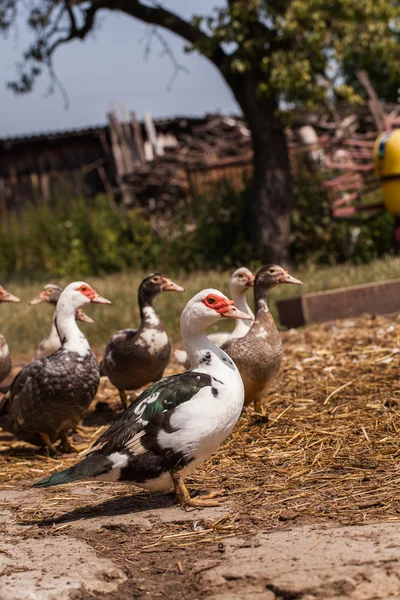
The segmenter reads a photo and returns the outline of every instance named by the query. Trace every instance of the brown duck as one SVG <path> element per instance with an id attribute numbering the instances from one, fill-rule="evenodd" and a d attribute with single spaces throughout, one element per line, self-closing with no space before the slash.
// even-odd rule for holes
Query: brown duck
<path id="1" fill-rule="evenodd" d="M 154 273 L 144 278 L 140 285 L 138 292 L 138 301 L 140 309 L 141 323 L 139 329 L 126 329 L 116 332 L 107 343 L 103 359 L 100 365 L 100 374 L 108 376 L 111 382 L 119 391 L 120 397 L 124 408 L 128 408 L 128 400 L 126 390 L 134 390 L 161 379 L 164 371 L 169 362 L 171 350 L 167 334 L 162 323 L 152 305 L 155 297 L 162 292 L 171 291 L 184 291 L 184 289 L 160 273 Z"/>
<path id="2" fill-rule="evenodd" d="M 291 276 L 288 272 L 278 265 L 267 265 L 260 268 L 256 275 L 254 287 L 255 313 L 255 320 L 249 331 L 244 337 L 237 339 L 231 339 L 221 346 L 234 361 L 238 368 L 244 384 L 245 392 L 245 399 L 244 404 L 248 405 L 253 402 L 256 412 L 260 412 L 263 392 L 280 370 L 283 352 L 281 338 L 267 303 L 268 294 L 276 285 L 283 283 L 302 284 L 301 281 Z"/>
<path id="3" fill-rule="evenodd" d="M 0 333 L 0 383 L 7 377 L 11 370 L 11 359 L 8 346 L 6 341 L 4 337 Z M 20 299 L 6 291 L 1 285 L 0 287 L 0 302 L 20 302 Z"/>

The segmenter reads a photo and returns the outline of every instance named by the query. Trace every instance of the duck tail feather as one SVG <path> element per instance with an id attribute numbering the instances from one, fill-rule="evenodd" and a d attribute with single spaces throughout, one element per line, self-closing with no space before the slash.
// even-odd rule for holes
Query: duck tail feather
<path id="1" fill-rule="evenodd" d="M 60 472 L 45 478 L 34 484 L 33 487 L 49 487 L 69 483 L 74 481 L 94 479 L 109 472 L 114 466 L 107 456 L 97 453 L 93 453 L 77 464 Z"/>

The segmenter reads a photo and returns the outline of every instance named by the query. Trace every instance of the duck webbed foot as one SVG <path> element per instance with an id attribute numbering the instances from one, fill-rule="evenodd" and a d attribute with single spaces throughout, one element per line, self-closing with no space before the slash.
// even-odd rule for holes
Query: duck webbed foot
<path id="1" fill-rule="evenodd" d="M 216 490 L 218 491 L 211 492 L 208 494 L 206 494 L 201 496 L 201 499 L 214 499 L 219 497 L 223 495 L 225 491 L 221 490 Z M 222 503 L 226 501 L 221 499 L 219 502 Z"/>
<path id="2" fill-rule="evenodd" d="M 40 435 L 42 439 L 43 443 L 42 448 L 47 455 L 54 458 L 59 457 L 60 453 L 52 442 L 48 434 L 46 433 L 41 433 Z"/>
<path id="3" fill-rule="evenodd" d="M 65 432 L 64 432 L 60 435 L 61 445 L 62 451 L 65 453 L 70 453 L 77 452 L 77 449 L 72 445 L 70 440 Z"/>
<path id="4" fill-rule="evenodd" d="M 269 416 L 267 413 L 267 407 L 264 405 L 262 405 L 262 400 L 261 398 L 257 398 L 255 399 L 254 400 L 254 407 L 253 420 L 255 424 L 259 424 L 261 423 L 265 425 L 268 425 L 269 421 Z"/>
<path id="5" fill-rule="evenodd" d="M 190 496 L 188 502 L 181 507 L 185 509 L 183 510 L 188 510 L 197 508 L 216 507 L 221 506 L 224 501 L 222 500 L 210 499 L 202 497 L 198 497 L 190 498 Z"/>
<path id="6" fill-rule="evenodd" d="M 263 414 L 262 411 L 262 399 L 258 397 L 257 396 L 254 400 L 254 410 L 256 413 Z"/>
<path id="7" fill-rule="evenodd" d="M 203 497 L 199 497 L 191 498 L 190 494 L 185 484 L 181 475 L 181 468 L 171 469 L 171 474 L 177 499 L 179 503 L 184 510 L 188 510 L 196 508 L 220 506 L 223 501 L 215 499 L 215 495 L 219 493 L 213 493 Z"/>

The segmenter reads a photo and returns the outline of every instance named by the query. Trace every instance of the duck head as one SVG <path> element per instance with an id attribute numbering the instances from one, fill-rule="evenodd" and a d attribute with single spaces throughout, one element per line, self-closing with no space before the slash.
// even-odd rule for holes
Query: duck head
<path id="1" fill-rule="evenodd" d="M 171 291 L 180 292 L 184 291 L 184 288 L 178 285 L 161 273 L 157 272 L 151 274 L 142 280 L 139 289 L 139 297 L 146 301 L 153 299 L 157 295 L 163 292 Z"/>
<path id="2" fill-rule="evenodd" d="M 30 306 L 35 305 L 45 302 L 56 306 L 57 303 L 62 291 L 63 291 L 61 287 L 57 285 L 53 284 L 47 284 L 42 290 L 34 299 L 29 302 Z M 76 320 L 91 324 L 95 321 L 87 315 L 79 308 L 76 312 L 75 316 Z"/>
<path id="3" fill-rule="evenodd" d="M 87 282 L 77 281 L 66 286 L 62 292 L 58 301 L 56 311 L 59 312 L 72 312 L 72 314 L 87 303 L 105 304 L 111 304 L 111 302 L 98 294 Z"/>
<path id="4" fill-rule="evenodd" d="M 0 302 L 12 302 L 16 303 L 20 302 L 20 298 L 17 297 L 8 292 L 8 291 L 1 286 L 0 287 Z"/>
<path id="5" fill-rule="evenodd" d="M 248 314 L 241 311 L 235 306 L 234 301 L 225 296 L 223 293 L 215 289 L 210 288 L 203 290 L 197 294 L 188 302 L 183 311 L 181 317 L 181 324 L 182 334 L 187 333 L 204 332 L 208 327 L 222 318 L 249 319 L 253 319 Z"/>
<path id="6" fill-rule="evenodd" d="M 255 277 L 251 271 L 245 267 L 241 267 L 232 274 L 230 284 L 231 294 L 234 295 L 234 293 L 240 294 L 244 294 L 249 288 L 254 286 Z"/>
<path id="7" fill-rule="evenodd" d="M 283 267 L 275 264 L 268 264 L 260 268 L 256 275 L 254 284 L 256 289 L 268 291 L 277 285 L 283 283 L 302 285 L 302 282 L 289 274 Z"/>
<path id="8" fill-rule="evenodd" d="M 47 284 L 42 290 L 34 299 L 29 302 L 30 306 L 35 305 L 45 302 L 49 303 L 55 306 L 57 303 L 59 298 L 62 291 L 62 288 L 56 285 L 52 284 Z"/>

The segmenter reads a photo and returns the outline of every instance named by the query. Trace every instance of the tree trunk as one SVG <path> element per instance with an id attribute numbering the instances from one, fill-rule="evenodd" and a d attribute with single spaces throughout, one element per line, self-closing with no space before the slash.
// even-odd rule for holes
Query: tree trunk
<path id="1" fill-rule="evenodd" d="M 270 262 L 285 265 L 289 264 L 290 213 L 292 205 L 293 194 L 287 143 L 283 125 L 277 115 L 277 103 L 273 100 L 260 96 L 258 92 L 258 81 L 252 72 L 239 77 L 225 76 L 247 120 L 251 132 L 254 152 L 254 175 L 252 193 L 250 198 L 247 224 L 249 235 L 263 264 Z"/>

